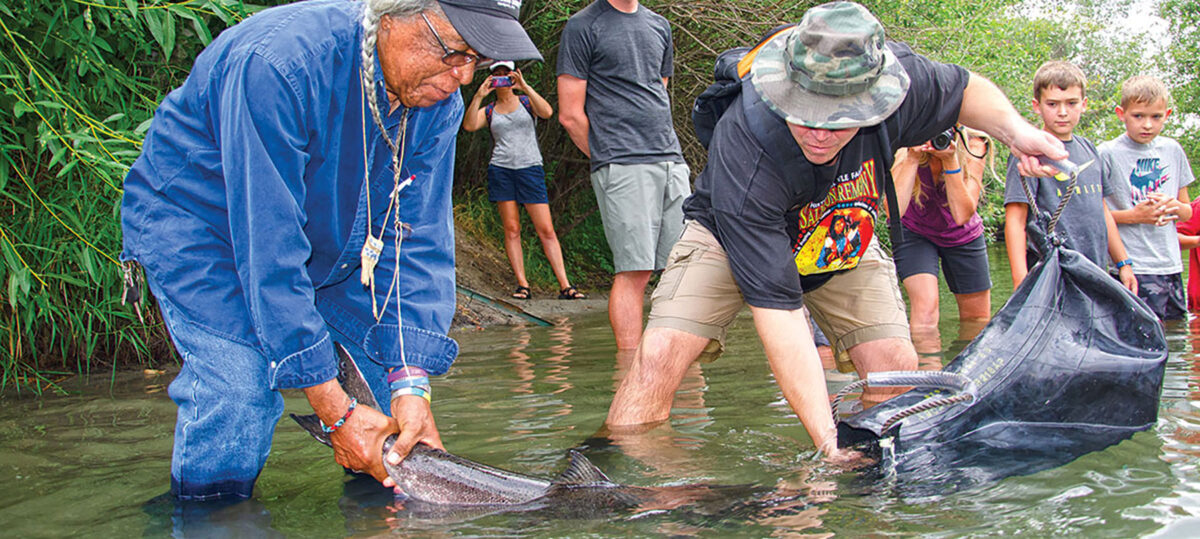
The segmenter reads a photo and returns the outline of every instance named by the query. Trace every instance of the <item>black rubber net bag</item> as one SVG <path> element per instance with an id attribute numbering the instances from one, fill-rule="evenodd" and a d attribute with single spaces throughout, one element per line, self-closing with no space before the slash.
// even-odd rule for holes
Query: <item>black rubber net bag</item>
<path id="1" fill-rule="evenodd" d="M 863 383 L 896 386 L 916 386 L 913 390 L 838 422 L 839 445 L 859 447 L 879 456 L 881 472 L 913 484 L 940 488 L 961 487 L 1014 475 L 1028 474 L 1064 464 L 1082 455 L 1113 445 L 1155 425 L 1168 350 L 1161 324 L 1143 302 L 1081 254 L 1064 246 L 1067 239 L 1041 231 L 1054 231 L 1053 221 L 1044 214 L 1027 228 L 1043 256 L 1007 302 L 964 350 L 941 371 L 875 373 L 838 393 L 837 401 Z"/>

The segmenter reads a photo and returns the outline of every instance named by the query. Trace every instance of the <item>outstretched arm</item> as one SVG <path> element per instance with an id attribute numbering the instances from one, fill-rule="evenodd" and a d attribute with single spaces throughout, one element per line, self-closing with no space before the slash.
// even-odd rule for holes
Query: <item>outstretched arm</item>
<path id="1" fill-rule="evenodd" d="M 861 457 L 857 452 L 838 448 L 836 429 L 833 419 L 823 371 L 807 319 L 802 310 L 786 310 L 751 307 L 752 315 L 770 365 L 786 399 L 825 458 L 833 462 L 848 462 Z"/>
<path id="2" fill-rule="evenodd" d="M 1013 107 L 1008 99 L 996 85 L 980 75 L 972 73 L 964 93 L 963 100 L 960 110 L 959 121 L 966 126 L 981 130 L 1007 145 L 1020 162 L 1019 166 L 1020 174 L 1029 177 L 1052 177 L 1059 171 L 1053 167 L 1040 164 L 1037 156 L 1045 156 L 1055 160 L 1063 160 L 1069 157 L 1061 141 L 1049 133 L 1036 128 L 1027 122 Z"/>

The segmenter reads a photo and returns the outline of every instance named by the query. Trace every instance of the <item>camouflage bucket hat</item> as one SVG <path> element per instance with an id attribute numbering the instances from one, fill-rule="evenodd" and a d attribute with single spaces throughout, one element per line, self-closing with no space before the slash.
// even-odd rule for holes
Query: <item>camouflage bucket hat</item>
<path id="1" fill-rule="evenodd" d="M 751 65 L 751 81 L 767 105 L 789 123 L 820 129 L 841 129 L 879 124 L 900 106 L 909 88 L 909 77 L 885 42 L 885 33 L 879 21 L 863 6 L 850 2 L 834 2 L 814 7 L 807 11 L 799 24 L 765 43 Z"/>

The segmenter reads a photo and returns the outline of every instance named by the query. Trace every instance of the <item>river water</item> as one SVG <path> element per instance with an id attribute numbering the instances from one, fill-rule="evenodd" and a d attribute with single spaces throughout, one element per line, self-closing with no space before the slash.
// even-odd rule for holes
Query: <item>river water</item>
<path id="1" fill-rule="evenodd" d="M 126 373 L 64 382 L 68 396 L 6 397 L 0 407 L 0 535 L 13 537 L 112 536 L 266 536 L 323 537 L 394 535 L 426 537 L 480 536 L 593 537 L 626 536 L 983 536 L 1008 535 L 1101 537 L 1200 536 L 1200 388 L 1200 319 L 1167 326 L 1170 353 L 1157 427 L 1056 469 L 914 499 L 883 481 L 866 481 L 857 473 L 832 469 L 814 461 L 812 444 L 778 392 L 747 313 L 731 329 L 727 353 L 717 362 L 692 368 L 677 396 L 671 423 L 643 435 L 605 445 L 598 436 L 620 370 L 604 315 L 564 320 L 554 327 L 502 327 L 455 333 L 463 352 L 448 374 L 434 381 L 435 413 L 447 450 L 478 461 L 532 475 L 552 478 L 566 466 L 567 450 L 578 447 L 617 483 L 668 488 L 695 483 L 751 486 L 722 492 L 723 498 L 702 508 L 685 506 L 672 510 L 654 506 L 615 512 L 592 507 L 563 512 L 413 515 L 370 481 L 348 479 L 330 453 L 285 416 L 276 432 L 274 449 L 252 500 L 227 506 L 173 506 L 166 498 L 175 407 L 164 392 L 171 374 Z M 951 296 L 942 294 L 941 354 L 926 353 L 926 361 L 948 360 L 963 346 Z M 996 263 L 994 305 L 1007 297 L 1008 268 Z M 287 412 L 310 412 L 300 392 L 288 392 Z M 831 392 L 847 382 L 830 381 Z"/>

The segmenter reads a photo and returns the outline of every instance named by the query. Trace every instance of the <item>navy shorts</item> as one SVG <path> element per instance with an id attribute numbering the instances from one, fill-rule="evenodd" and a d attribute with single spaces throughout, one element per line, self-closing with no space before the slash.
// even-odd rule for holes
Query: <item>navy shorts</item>
<path id="1" fill-rule="evenodd" d="M 937 276 L 939 271 L 939 259 L 949 290 L 955 294 L 969 294 L 989 290 L 991 286 L 986 243 L 982 235 L 963 245 L 952 247 L 939 247 L 925 237 L 904 227 L 903 240 L 893 245 L 893 256 L 898 275 L 902 281 L 915 274 L 926 273 Z"/>
<path id="2" fill-rule="evenodd" d="M 548 198 L 543 167 L 539 165 L 518 169 L 511 169 L 490 164 L 487 169 L 488 189 L 489 198 L 490 202 L 513 201 L 522 204 L 548 203 Z"/>
<path id="3" fill-rule="evenodd" d="M 1186 312 L 1181 274 L 1151 275 L 1135 274 L 1138 284 L 1138 296 L 1143 299 L 1153 312 L 1162 320 L 1174 320 L 1183 319 Z"/>

